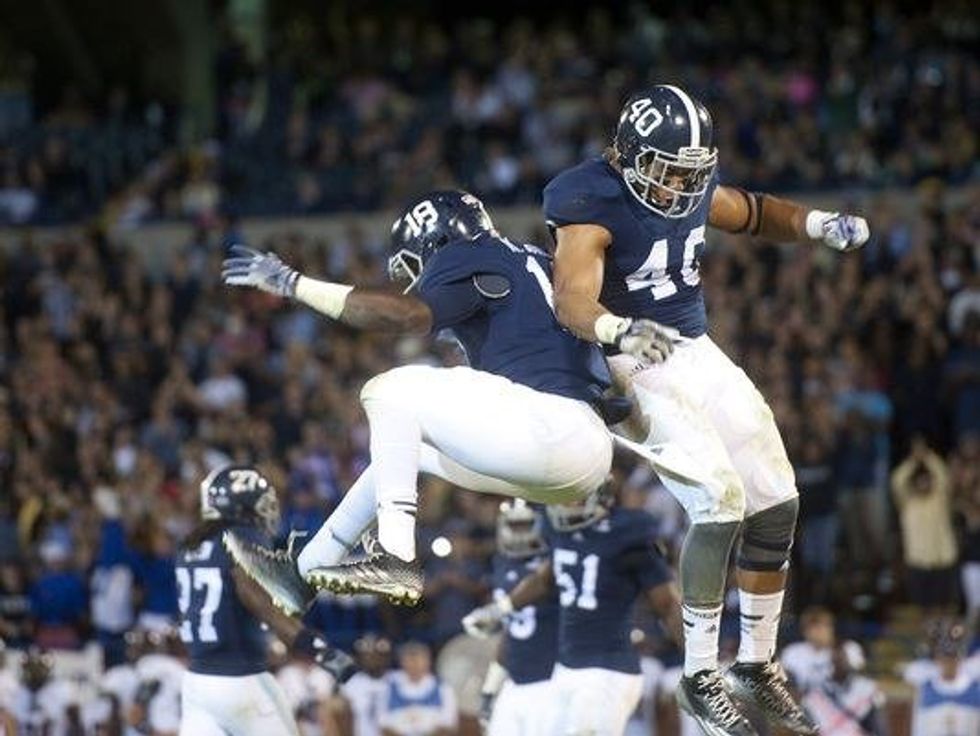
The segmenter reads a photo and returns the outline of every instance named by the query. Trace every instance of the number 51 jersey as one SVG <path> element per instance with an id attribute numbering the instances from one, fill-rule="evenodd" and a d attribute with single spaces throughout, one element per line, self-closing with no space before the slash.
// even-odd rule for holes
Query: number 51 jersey
<path id="1" fill-rule="evenodd" d="M 175 571 L 177 582 L 180 619 L 180 636 L 189 652 L 189 671 L 205 675 L 238 676 L 256 674 L 267 670 L 267 640 L 260 623 L 239 600 L 232 575 L 233 561 L 225 549 L 219 532 L 208 538 L 195 550 L 182 549 L 178 554 Z M 243 534 L 249 534 L 252 530 L 239 530 Z"/>
<path id="2" fill-rule="evenodd" d="M 606 517 L 580 530 L 562 533 L 546 524 L 546 540 L 552 552 L 553 574 L 559 593 L 558 663 L 572 669 L 597 668 L 633 674 L 640 673 L 639 657 L 631 640 L 633 604 L 642 593 L 672 580 L 672 571 L 655 547 L 657 521 L 649 514 L 639 510 L 614 507 Z"/>
<path id="3" fill-rule="evenodd" d="M 603 284 L 599 301 L 613 313 L 626 317 L 650 319 L 677 329 L 686 337 L 698 337 L 706 332 L 706 314 L 700 278 L 700 260 L 705 247 L 705 231 L 712 197 L 718 182 L 716 174 L 699 205 L 686 217 L 673 219 L 664 217 L 644 206 L 628 188 L 619 173 L 603 157 L 595 157 L 564 171 L 549 182 L 544 191 L 544 216 L 551 229 L 574 224 L 594 224 L 605 228 L 612 234 L 612 243 L 606 254 Z"/>

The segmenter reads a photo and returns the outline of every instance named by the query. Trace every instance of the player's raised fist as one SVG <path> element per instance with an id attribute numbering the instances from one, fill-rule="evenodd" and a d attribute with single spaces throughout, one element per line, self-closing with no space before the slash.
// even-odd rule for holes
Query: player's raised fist
<path id="1" fill-rule="evenodd" d="M 869 226 L 865 218 L 853 215 L 814 210 L 809 213 L 806 223 L 807 234 L 814 239 L 820 240 L 829 247 L 842 252 L 854 250 L 863 246 L 870 236 Z"/>
<path id="2" fill-rule="evenodd" d="M 624 353 L 631 355 L 647 365 L 663 363 L 673 352 L 675 343 L 680 340 L 680 334 L 677 330 L 646 319 L 636 319 L 630 321 L 618 338 L 616 342 L 617 347 Z"/>
<path id="3" fill-rule="evenodd" d="M 300 273 L 284 262 L 274 253 L 263 253 L 242 245 L 233 245 L 230 250 L 231 256 L 224 260 L 222 266 L 222 279 L 225 284 L 233 286 L 250 286 L 281 297 L 293 297 Z"/>

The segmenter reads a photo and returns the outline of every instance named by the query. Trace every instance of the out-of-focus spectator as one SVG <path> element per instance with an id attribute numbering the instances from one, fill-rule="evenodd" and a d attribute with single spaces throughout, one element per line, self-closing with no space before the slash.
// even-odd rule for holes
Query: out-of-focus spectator
<path id="1" fill-rule="evenodd" d="M 797 461 L 794 468 L 800 495 L 801 513 L 801 528 L 797 543 L 800 547 L 802 586 L 809 601 L 816 603 L 829 603 L 830 587 L 835 573 L 840 515 L 837 500 L 837 483 L 834 477 L 833 458 L 827 442 L 816 434 L 805 439 L 800 447 Z"/>
<path id="2" fill-rule="evenodd" d="M 835 629 L 835 617 L 828 608 L 812 607 L 805 610 L 800 617 L 800 624 L 803 640 L 787 645 L 780 654 L 780 662 L 798 691 L 803 692 L 818 687 L 830 678 L 833 670 L 833 654 L 838 649 L 843 649 L 852 670 L 862 670 L 864 666 L 864 655 L 859 643 L 852 641 L 839 641 Z"/>
<path id="3" fill-rule="evenodd" d="M 980 313 L 970 311 L 965 318 L 959 340 L 950 350 L 943 369 L 943 392 L 952 409 L 954 436 L 959 437 L 969 433 L 980 433 Z"/>
<path id="4" fill-rule="evenodd" d="M 445 641 L 462 630 L 460 620 L 479 603 L 488 590 L 485 580 L 486 565 L 478 556 L 470 525 L 460 520 L 453 520 L 444 529 L 444 537 L 434 540 L 431 547 L 433 553 L 426 565 L 425 594 L 430 602 L 426 608 L 431 610 L 432 620 L 426 629 L 434 644 Z"/>
<path id="5" fill-rule="evenodd" d="M 813 718 L 823 736 L 884 736 L 888 733 L 884 710 L 884 695 L 875 681 L 858 673 L 856 663 L 852 662 L 845 644 L 838 644 L 831 651 L 830 659 L 832 667 L 829 677 L 819 684 L 811 685 L 803 694 L 802 703 Z"/>
<path id="6" fill-rule="evenodd" d="M 900 518 L 909 600 L 925 609 L 939 609 L 953 605 L 956 599 L 956 573 L 957 551 L 953 522 L 953 505 L 948 468 L 942 458 L 927 446 L 920 436 L 914 440 L 910 455 L 894 470 L 891 481 L 892 491 Z"/>
<path id="7" fill-rule="evenodd" d="M 0 638 L 12 646 L 23 647 L 29 643 L 32 631 L 31 602 L 24 569 L 17 561 L 9 560 L 0 563 Z"/>
<path id="8" fill-rule="evenodd" d="M 133 561 L 136 581 L 141 591 L 141 599 L 137 621 L 140 627 L 152 632 L 164 633 L 173 628 L 177 610 L 177 589 L 174 568 L 175 543 L 160 521 L 148 516 L 141 521 L 133 536 Z"/>
<path id="9" fill-rule="evenodd" d="M 106 487 L 99 487 L 94 494 L 94 501 L 101 515 L 99 541 L 93 570 L 91 574 L 91 617 L 92 625 L 103 651 L 104 665 L 107 669 L 123 662 L 125 658 L 125 634 L 134 624 L 133 588 L 134 584 L 132 556 L 126 541 L 126 531 L 119 517 L 121 512 L 118 494 Z"/>
<path id="10" fill-rule="evenodd" d="M 945 620 L 939 622 L 931 634 L 932 670 L 921 670 L 924 676 L 907 678 L 917 691 L 913 715 L 912 736 L 934 736 L 938 734 L 953 736 L 972 736 L 980 732 L 980 679 L 963 668 L 963 660 L 968 641 L 968 635 L 962 622 L 954 620 Z"/>
<path id="11" fill-rule="evenodd" d="M 419 642 L 407 642 L 400 647 L 398 654 L 399 668 L 388 675 L 388 694 L 380 720 L 382 736 L 452 736 L 457 729 L 458 717 L 455 694 L 433 674 L 431 652 L 428 646 Z"/>
<path id="12" fill-rule="evenodd" d="M 961 586 L 966 607 L 968 628 L 975 631 L 980 622 L 980 434 L 973 433 L 962 437 L 950 463 L 956 509 L 963 520 L 963 535 L 960 546 L 961 552 Z"/>
<path id="13" fill-rule="evenodd" d="M 51 655 L 40 648 L 32 647 L 25 652 L 22 659 L 20 684 L 8 708 L 21 729 L 20 733 L 63 734 L 78 733 L 80 728 L 79 695 L 75 686 L 70 682 L 53 674 L 53 661 Z"/>
<path id="14" fill-rule="evenodd" d="M 287 658 L 283 657 L 284 661 L 274 666 L 275 676 L 281 687 L 298 725 L 302 736 L 341 736 L 332 706 L 332 696 L 336 683 L 332 677 L 308 658 L 298 657 Z M 276 654 L 285 655 L 284 649 Z"/>
<path id="15" fill-rule="evenodd" d="M 341 687 L 341 695 L 346 702 L 351 729 L 353 736 L 380 736 L 380 716 L 388 699 L 390 686 L 387 677 L 391 664 L 391 643 L 387 638 L 369 634 L 357 640 L 353 645 L 358 668 L 358 672 Z"/>
<path id="16" fill-rule="evenodd" d="M 46 648 L 71 649 L 78 648 L 83 641 L 88 601 L 85 582 L 80 574 L 72 569 L 71 548 L 63 541 L 51 539 L 43 543 L 39 551 L 44 570 L 30 589 L 31 611 L 36 624 L 34 639 L 40 646 Z"/>

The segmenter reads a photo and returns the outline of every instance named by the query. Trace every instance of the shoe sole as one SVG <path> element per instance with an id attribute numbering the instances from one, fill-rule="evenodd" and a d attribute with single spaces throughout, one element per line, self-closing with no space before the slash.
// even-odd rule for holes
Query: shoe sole
<path id="1" fill-rule="evenodd" d="M 421 590 L 397 583 L 372 585 L 352 580 L 345 576 L 327 572 L 314 570 L 309 572 L 307 576 L 307 582 L 316 588 L 337 594 L 352 595 L 368 593 L 381 596 L 395 605 L 415 606 L 420 602 L 422 595 Z"/>
<path id="2" fill-rule="evenodd" d="M 231 534 L 227 533 L 222 535 L 224 546 L 235 563 L 245 574 L 249 578 L 265 591 L 269 596 L 273 606 L 288 616 L 298 616 L 303 614 L 307 608 L 298 606 L 292 601 L 293 595 L 283 595 L 281 586 L 276 584 L 273 577 L 258 572 L 254 563 L 247 558 L 248 554 L 241 546 L 240 542 Z"/>
<path id="3" fill-rule="evenodd" d="M 679 707 L 693 719 L 701 730 L 707 736 L 732 736 L 732 732 L 727 730 L 722 727 L 707 720 L 702 716 L 696 713 L 688 700 L 682 686 L 677 688 L 676 695 L 676 699 Z"/>
<path id="4" fill-rule="evenodd" d="M 732 697 L 738 704 L 751 704 L 765 717 L 768 723 L 772 726 L 789 731 L 797 736 L 819 736 L 819 732 L 816 726 L 812 727 L 802 726 L 788 722 L 780 716 L 770 716 L 758 703 L 751 689 L 743 685 L 739 679 L 733 676 L 730 672 L 725 672 L 725 679 L 729 686 Z"/>

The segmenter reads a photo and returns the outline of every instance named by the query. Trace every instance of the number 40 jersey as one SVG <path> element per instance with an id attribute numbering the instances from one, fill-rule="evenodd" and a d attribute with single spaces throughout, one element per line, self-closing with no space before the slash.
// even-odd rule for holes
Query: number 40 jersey
<path id="1" fill-rule="evenodd" d="M 687 217 L 667 218 L 644 206 L 628 188 L 619 172 L 600 156 L 561 172 L 544 189 L 544 216 L 552 229 L 575 224 L 591 224 L 604 227 L 612 236 L 612 243 L 606 254 L 603 284 L 599 301 L 612 312 L 624 317 L 647 318 L 677 329 L 686 337 L 698 337 L 706 332 L 706 314 L 700 278 L 700 260 L 705 247 L 705 231 L 713 193 L 717 185 L 717 174 L 699 205 Z"/>
<path id="2" fill-rule="evenodd" d="M 219 533 L 206 539 L 197 549 L 179 551 L 175 571 L 178 588 L 178 601 L 180 612 L 180 635 L 187 648 L 190 660 L 189 670 L 200 675 L 243 676 L 267 671 L 267 639 L 258 620 L 247 610 L 238 597 L 232 576 L 233 562 L 223 545 Z"/>

